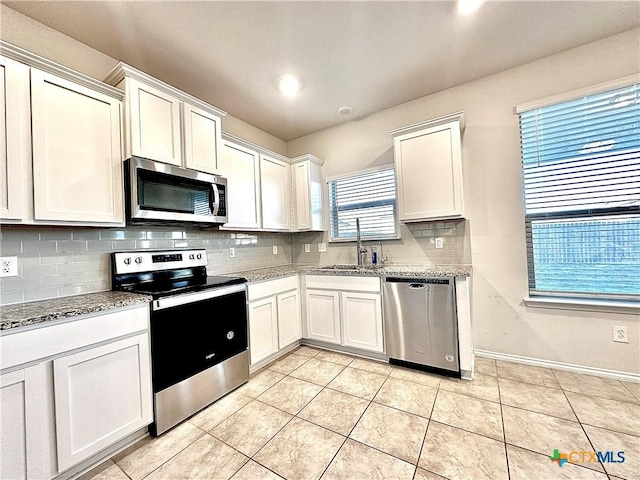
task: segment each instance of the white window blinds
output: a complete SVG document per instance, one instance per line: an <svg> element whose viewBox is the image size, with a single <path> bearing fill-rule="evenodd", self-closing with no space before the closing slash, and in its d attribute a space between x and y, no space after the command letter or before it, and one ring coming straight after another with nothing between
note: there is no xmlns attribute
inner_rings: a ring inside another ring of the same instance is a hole
<svg viewBox="0 0 640 480"><path fill-rule="evenodd" d="M396 208L395 179L393 167L357 174L329 181L330 231L330 240L352 240L356 238L356 218L360 219L361 236L363 240L397 238L396 225Z"/></svg>
<svg viewBox="0 0 640 480"><path fill-rule="evenodd" d="M529 282L531 294L623 295L640 296L640 86L636 84L526 111L520 113L521 144L529 269Z"/></svg>

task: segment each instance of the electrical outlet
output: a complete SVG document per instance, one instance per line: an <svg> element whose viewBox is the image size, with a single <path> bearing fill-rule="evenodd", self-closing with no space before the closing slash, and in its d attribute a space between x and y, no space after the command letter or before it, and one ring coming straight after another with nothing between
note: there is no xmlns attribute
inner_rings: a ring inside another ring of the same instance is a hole
<svg viewBox="0 0 640 480"><path fill-rule="evenodd" d="M230 247L229 250L229 256L230 258L234 258L235 256L235 249L234 247Z"/></svg>
<svg viewBox="0 0 640 480"><path fill-rule="evenodd" d="M277 245L273 245L272 250L274 255L277 255L278 253L278 249Z"/></svg>
<svg viewBox="0 0 640 480"><path fill-rule="evenodd" d="M304 249L305 253L310 253L311 247L311 245L309 244L304 244Z"/></svg>
<svg viewBox="0 0 640 480"><path fill-rule="evenodd" d="M17 256L10 257L0 257L0 277L6 277L17 276L18 274L17 268L18 266Z"/></svg>
<svg viewBox="0 0 640 480"><path fill-rule="evenodd" d="M442 249L444 244L443 238L442 237L439 237L435 238L435 248L438 249Z"/></svg>
<svg viewBox="0 0 640 480"><path fill-rule="evenodd" d="M327 246L325 242L321 242L323 243L318 243L317 248L319 253L323 253L327 251Z"/></svg>
<svg viewBox="0 0 640 480"><path fill-rule="evenodd" d="M624 343L628 343L628 331L627 327L623 326L613 326L613 341L615 342Z"/></svg>

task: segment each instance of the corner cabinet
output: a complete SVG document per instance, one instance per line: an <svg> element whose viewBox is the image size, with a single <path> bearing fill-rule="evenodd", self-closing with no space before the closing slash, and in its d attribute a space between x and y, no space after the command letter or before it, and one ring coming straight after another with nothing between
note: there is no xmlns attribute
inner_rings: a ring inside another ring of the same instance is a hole
<svg viewBox="0 0 640 480"><path fill-rule="evenodd" d="M324 186L323 169L323 161L317 157L308 154L292 159L292 173L293 199L295 207L294 212L294 231L320 231L324 230L324 199L323 190Z"/></svg>
<svg viewBox="0 0 640 480"><path fill-rule="evenodd" d="M454 114L390 131L393 138L398 210L400 222L413 222L443 219L464 218L463 199L463 181L461 143L461 134L464 128L464 121L462 111Z"/></svg>
<svg viewBox="0 0 640 480"><path fill-rule="evenodd" d="M0 41L1 81L3 85L1 107L3 137L1 147L3 178L0 184L0 214L3 223L55 225L124 226L121 119L123 93L119 90L6 43Z"/></svg>
<svg viewBox="0 0 640 480"><path fill-rule="evenodd" d="M120 62L108 75L105 82L125 90L125 157L137 156L203 172L218 174L220 169L218 163L221 137L221 120L225 112L126 64Z"/></svg>

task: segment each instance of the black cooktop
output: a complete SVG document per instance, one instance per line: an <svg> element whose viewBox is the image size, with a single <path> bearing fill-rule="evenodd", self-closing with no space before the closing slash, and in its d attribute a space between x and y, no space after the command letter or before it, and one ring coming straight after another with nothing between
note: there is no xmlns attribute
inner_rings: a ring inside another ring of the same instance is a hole
<svg viewBox="0 0 640 480"><path fill-rule="evenodd" d="M205 282L201 283L192 283L188 280L176 280L166 283L165 282L159 283L142 284L134 286L128 286L125 290L135 293L152 295L154 299L170 296L188 293L192 293L231 285L245 283L247 279L238 277L212 276L206 278Z"/></svg>

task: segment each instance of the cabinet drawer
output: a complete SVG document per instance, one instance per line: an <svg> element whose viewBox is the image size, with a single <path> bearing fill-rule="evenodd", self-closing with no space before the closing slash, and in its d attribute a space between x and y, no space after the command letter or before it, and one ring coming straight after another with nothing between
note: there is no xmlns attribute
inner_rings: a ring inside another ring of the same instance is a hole
<svg viewBox="0 0 640 480"><path fill-rule="evenodd" d="M0 361L3 369L23 364L72 350L148 329L149 308L146 304L139 307L96 315L79 317L68 322L0 336Z"/></svg>
<svg viewBox="0 0 640 480"><path fill-rule="evenodd" d="M273 280L268 280L256 283L252 283L248 285L248 300L251 301L269 296L275 295L279 293L298 288L298 274Z"/></svg>
<svg viewBox="0 0 640 480"><path fill-rule="evenodd" d="M379 293L381 290L379 277L356 276L340 275L307 275L305 281L306 287L319 289L344 290Z"/></svg>

